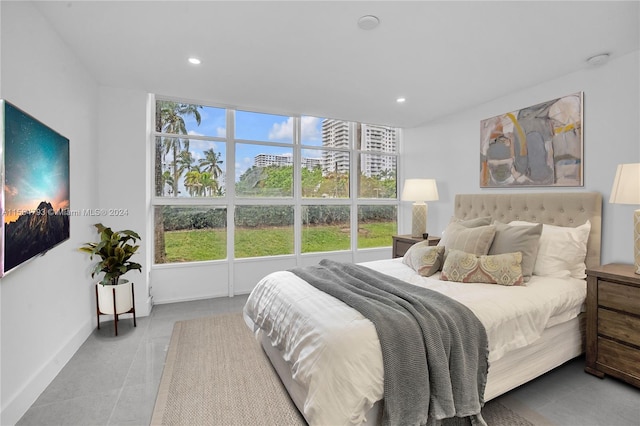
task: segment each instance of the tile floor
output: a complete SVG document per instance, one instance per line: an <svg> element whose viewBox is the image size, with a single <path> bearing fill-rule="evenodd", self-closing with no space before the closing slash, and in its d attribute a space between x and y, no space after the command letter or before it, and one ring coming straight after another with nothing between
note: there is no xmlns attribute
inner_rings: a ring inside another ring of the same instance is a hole
<svg viewBox="0 0 640 426"><path fill-rule="evenodd" d="M151 316L138 319L138 326L134 328L131 320L123 319L119 324L119 336L114 338L112 322L106 322L100 330L95 330L74 356L21 419L17 425L149 425L163 368L166 352L175 321L229 312L240 312L246 300L246 295L232 298L220 298L154 306ZM592 425L615 426L640 425L640 390L612 378L599 379L583 372L584 358L577 358L541 377L508 393L504 397L515 400L541 415L553 423L564 426L588 426Z"/></svg>

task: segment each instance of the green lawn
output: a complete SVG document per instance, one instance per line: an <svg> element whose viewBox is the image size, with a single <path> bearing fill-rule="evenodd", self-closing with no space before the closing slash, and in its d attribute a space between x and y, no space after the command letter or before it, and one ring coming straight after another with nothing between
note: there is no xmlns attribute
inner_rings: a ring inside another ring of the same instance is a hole
<svg viewBox="0 0 640 426"><path fill-rule="evenodd" d="M358 234L358 248L367 248L391 246L392 243L391 236L397 233L397 227L396 222L373 222L371 223L361 224Z"/></svg>
<svg viewBox="0 0 640 426"><path fill-rule="evenodd" d="M263 256L289 254L293 253L293 227L285 226L287 227L267 227L245 228L236 228L235 235L235 258Z"/></svg>
<svg viewBox="0 0 640 426"><path fill-rule="evenodd" d="M222 259L226 258L226 229L215 230L205 229L203 230L177 231L165 231L165 244L167 256L167 263L212 260ZM235 243L235 258L276 255L293 253L293 227L261 227L259 228L236 228ZM304 226L302 234L302 252L307 253L340 250L348 250L350 246L350 236L348 227L331 225L333 226ZM358 235L358 248L386 247L391 245L391 235L396 234L396 222L375 222L361 225Z"/></svg>
<svg viewBox="0 0 640 426"><path fill-rule="evenodd" d="M348 226L332 226L326 225L324 226L304 226L302 232L302 253L321 252L327 251L346 250L350 250L350 230Z"/></svg>
<svg viewBox="0 0 640 426"><path fill-rule="evenodd" d="M167 263L197 261L213 260L226 258L226 229L216 230L206 229L204 230L174 231L165 232L165 246Z"/></svg>

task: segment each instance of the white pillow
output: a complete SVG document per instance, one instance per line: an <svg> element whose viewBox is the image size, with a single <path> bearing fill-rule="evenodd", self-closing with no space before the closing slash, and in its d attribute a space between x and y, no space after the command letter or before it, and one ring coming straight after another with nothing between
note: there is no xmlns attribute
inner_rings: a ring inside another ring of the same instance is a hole
<svg viewBox="0 0 640 426"><path fill-rule="evenodd" d="M585 261L587 250L587 243L591 226L590 221L587 220L584 224L574 228L544 224L540 238L538 251L533 271L533 275L557 277L570 277L581 279L586 279L586 266ZM508 225L527 226L533 226L537 223L521 221L512 221Z"/></svg>

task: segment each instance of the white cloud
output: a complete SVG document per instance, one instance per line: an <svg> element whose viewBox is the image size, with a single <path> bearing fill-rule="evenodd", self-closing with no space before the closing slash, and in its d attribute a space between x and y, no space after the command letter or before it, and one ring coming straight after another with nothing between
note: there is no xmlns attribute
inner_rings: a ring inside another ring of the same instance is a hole
<svg viewBox="0 0 640 426"><path fill-rule="evenodd" d="M322 119L317 117L305 116L301 116L301 133L302 141L306 141L308 142L321 140L321 130L319 124ZM269 140L291 140L293 133L293 129L294 121L292 117L289 117L286 121L279 123L274 123L269 133Z"/></svg>
<svg viewBox="0 0 640 426"><path fill-rule="evenodd" d="M301 116L301 135L302 141L316 141L321 140L321 130L319 124L322 118L307 116Z"/></svg>
<svg viewBox="0 0 640 426"><path fill-rule="evenodd" d="M188 135L197 136L204 136L204 134L197 132L193 130L189 130L188 133Z"/></svg>
<svg viewBox="0 0 640 426"><path fill-rule="evenodd" d="M268 136L270 140L291 140L293 133L293 118L289 117L286 122L278 123L274 123L270 132Z"/></svg>
<svg viewBox="0 0 640 426"><path fill-rule="evenodd" d="M226 128L221 126L216 128L216 133L217 137L226 137Z"/></svg>

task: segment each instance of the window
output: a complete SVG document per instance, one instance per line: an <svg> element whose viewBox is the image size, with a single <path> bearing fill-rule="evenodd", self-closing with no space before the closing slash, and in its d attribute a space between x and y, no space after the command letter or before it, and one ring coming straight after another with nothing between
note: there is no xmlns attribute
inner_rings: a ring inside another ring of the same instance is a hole
<svg viewBox="0 0 640 426"><path fill-rule="evenodd" d="M177 263L191 261L200 261L217 260L226 258L226 248L227 244L226 231L227 212L226 207L185 206L154 206L154 216L162 221L164 247L163 262L156 263Z"/></svg>
<svg viewBox="0 0 640 426"><path fill-rule="evenodd" d="M240 174L235 185L237 197L293 197L293 151L291 147L286 147L239 143L236 146L236 169Z"/></svg>
<svg viewBox="0 0 640 426"><path fill-rule="evenodd" d="M293 227L294 217L294 210L292 205L273 206L255 205L242 205L235 208L235 232L234 236L235 248L235 257L238 258L294 254L294 231Z"/></svg>
<svg viewBox="0 0 640 426"><path fill-rule="evenodd" d="M154 161L153 166L154 258L156 264L190 262L296 254L371 248L391 245L391 235L396 233L397 199L396 185L398 129L382 126L309 116L287 116L221 108L157 98L155 105ZM226 244L233 241L232 250Z"/></svg>
<svg viewBox="0 0 640 426"><path fill-rule="evenodd" d="M154 193L158 197L215 197L225 195L225 175L222 167L226 160L226 109L168 101L157 101L156 106L156 124L154 177L155 187Z"/></svg>
<svg viewBox="0 0 640 426"><path fill-rule="evenodd" d="M319 205L306 205L302 207L302 253L322 252L344 250L349 250L351 245L350 206L346 205L341 206Z"/></svg>

